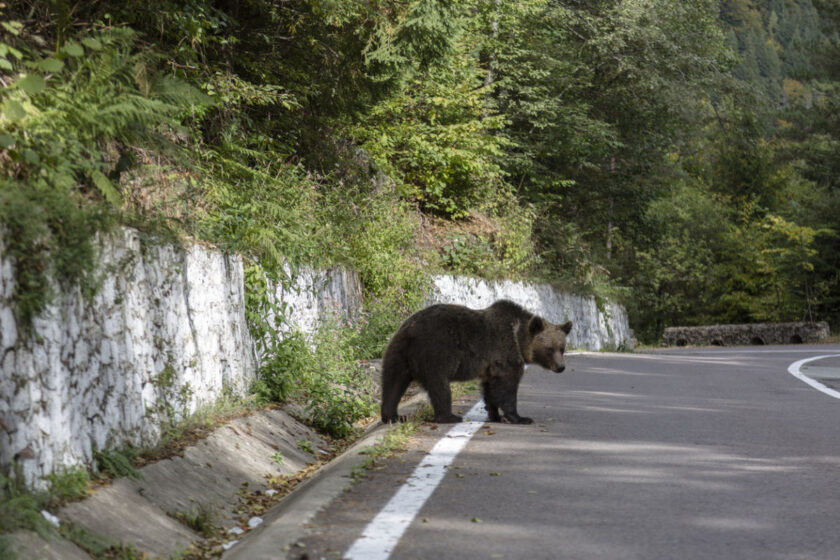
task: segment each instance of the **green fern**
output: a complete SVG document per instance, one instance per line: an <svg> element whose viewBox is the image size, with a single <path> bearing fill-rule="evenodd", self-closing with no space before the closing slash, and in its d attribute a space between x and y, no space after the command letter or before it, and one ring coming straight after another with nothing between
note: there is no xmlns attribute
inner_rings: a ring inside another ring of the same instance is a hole
<svg viewBox="0 0 840 560"><path fill-rule="evenodd" d="M107 473L114 477L127 477L136 480L142 479L141 473L133 466L132 461L137 457L138 453L134 448L128 446L120 450L114 449L106 451L95 451L94 454L98 470L103 473Z"/></svg>
<svg viewBox="0 0 840 560"><path fill-rule="evenodd" d="M16 283L15 312L23 332L28 332L32 317L38 314L52 295L48 276L72 284L87 277L95 262L91 239L108 221L105 216L121 206L122 198L114 159L107 150L113 146L147 146L161 148L172 144L171 133L181 127L179 117L191 104L208 102L206 97L188 84L156 72L156 58L146 50L136 49L136 34L127 28L116 28L66 43L58 52L46 52L25 43L4 46L6 72L16 77L11 85L0 89L0 143L4 150L4 163L0 170L0 223L4 224L4 250L15 262ZM100 197L102 205L90 204L90 199Z"/></svg>

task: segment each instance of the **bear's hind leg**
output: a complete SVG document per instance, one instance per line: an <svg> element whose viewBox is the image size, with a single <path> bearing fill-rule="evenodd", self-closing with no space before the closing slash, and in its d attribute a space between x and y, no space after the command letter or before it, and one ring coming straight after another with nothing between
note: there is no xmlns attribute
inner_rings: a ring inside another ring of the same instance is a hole
<svg viewBox="0 0 840 560"><path fill-rule="evenodd" d="M387 424L389 423L404 422L407 418L398 416L398 405L403 395L409 386L411 379L407 371L403 370L399 371L392 367L386 368L383 367L382 384L382 397L381 412L382 422Z"/></svg>
<svg viewBox="0 0 840 560"><path fill-rule="evenodd" d="M423 385L427 392L434 410L434 422L439 423L456 423L462 421L462 417L452 413L452 401L451 392L448 379L442 376L434 379L427 379Z"/></svg>
<svg viewBox="0 0 840 560"><path fill-rule="evenodd" d="M495 400L493 393L490 389L490 384L489 380L484 380L481 384L483 397L488 415L488 421L495 422L500 422L501 420L498 403Z"/></svg>

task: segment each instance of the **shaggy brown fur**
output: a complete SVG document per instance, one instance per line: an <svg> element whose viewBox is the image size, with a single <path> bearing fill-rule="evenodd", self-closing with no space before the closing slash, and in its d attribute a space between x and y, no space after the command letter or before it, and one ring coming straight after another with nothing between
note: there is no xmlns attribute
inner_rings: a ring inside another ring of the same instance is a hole
<svg viewBox="0 0 840 560"><path fill-rule="evenodd" d="M526 363L534 363L558 373L565 369L563 355L565 351L566 337L572 326L571 321L557 326L507 300L500 300L484 310L473 310L459 305L437 304L415 313L404 322L390 342L385 352L382 375L382 421L388 423L404 419L397 415L398 403L411 382L416 381L426 390L434 409L434 421L440 423L460 422L463 418L452 413L449 382L479 378L490 421L505 420L512 423L533 423L532 419L517 414L517 391Z"/></svg>

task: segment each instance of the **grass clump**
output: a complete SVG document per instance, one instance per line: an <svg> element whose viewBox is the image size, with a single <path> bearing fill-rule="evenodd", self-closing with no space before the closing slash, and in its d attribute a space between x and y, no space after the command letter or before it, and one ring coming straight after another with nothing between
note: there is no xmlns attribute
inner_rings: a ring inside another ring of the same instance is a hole
<svg viewBox="0 0 840 560"><path fill-rule="evenodd" d="M57 473L53 473L45 477L49 485L47 509L56 509L66 503L82 499L88 496L89 492L90 477L88 471L79 465L74 467L67 468Z"/></svg>
<svg viewBox="0 0 840 560"><path fill-rule="evenodd" d="M187 511L177 511L169 514L170 516L179 521L200 535L206 538L210 538L216 533L217 529L215 525L219 515L217 508L210 504L202 503Z"/></svg>
<svg viewBox="0 0 840 560"><path fill-rule="evenodd" d="M58 530L46 520L42 512L47 511L53 514L66 503L84 498L88 495L89 479L87 471L80 467L71 467L49 475L46 479L48 484L46 490L35 490L27 486L21 465L13 463L7 473L0 473L0 558L14 559L16 556L7 535L20 530L34 531L43 538L55 537L57 533L66 536L65 532L71 530L65 522Z"/></svg>
<svg viewBox="0 0 840 560"><path fill-rule="evenodd" d="M29 490L26 485L20 465L13 464L14 473L7 476L0 474L0 534L10 533L18 529L26 529L33 530L43 536L51 533L52 527L41 514L41 510L45 509L49 501L49 496L47 492Z"/></svg>
<svg viewBox="0 0 840 560"><path fill-rule="evenodd" d="M388 430L380 442L359 452L365 456L365 460L351 470L351 477L354 482L358 482L365 477L367 472L375 468L378 461L385 459L406 448L411 437L415 433L422 422L424 412L421 408L410 420L398 424Z"/></svg>
<svg viewBox="0 0 840 560"><path fill-rule="evenodd" d="M96 560L144 560L148 558L147 554L137 549L132 545L127 545L116 542L112 539L93 534L82 527L72 523L63 523L59 530L60 535L70 541L83 550Z"/></svg>
<svg viewBox="0 0 840 560"><path fill-rule="evenodd" d="M142 479L142 475L134 465L140 453L138 449L130 445L128 445L120 449L100 450L94 451L94 456L96 463L96 469L101 475L108 476L115 478L126 477L136 480Z"/></svg>

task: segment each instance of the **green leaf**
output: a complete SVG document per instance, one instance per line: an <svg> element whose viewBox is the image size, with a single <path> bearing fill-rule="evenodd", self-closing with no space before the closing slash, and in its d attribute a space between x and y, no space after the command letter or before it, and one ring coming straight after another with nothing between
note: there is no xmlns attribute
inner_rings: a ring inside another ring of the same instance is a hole
<svg viewBox="0 0 840 560"><path fill-rule="evenodd" d="M40 70L53 73L58 72L62 70L64 66L63 62L57 59L53 58L47 58L41 61L36 65Z"/></svg>
<svg viewBox="0 0 840 560"><path fill-rule="evenodd" d="M11 100L4 104L3 111L4 114L10 121L15 122L25 117L26 116L26 112L23 106L19 102Z"/></svg>
<svg viewBox="0 0 840 560"><path fill-rule="evenodd" d="M16 142L15 138L6 134L2 134L4 135L0 135L0 145L3 149L7 149L13 146Z"/></svg>
<svg viewBox="0 0 840 560"><path fill-rule="evenodd" d="M11 71L13 68L11 63L5 58L0 58L0 68Z"/></svg>
<svg viewBox="0 0 840 560"><path fill-rule="evenodd" d="M30 164L35 165L40 162L40 156L34 151L30 149L25 149L23 152L23 157L26 162Z"/></svg>
<svg viewBox="0 0 840 560"><path fill-rule="evenodd" d="M17 82L16 81L17 86L24 90L28 95L36 94L44 90L46 86L46 83L43 77L38 74L28 74L23 78Z"/></svg>
<svg viewBox="0 0 840 560"><path fill-rule="evenodd" d="M16 36L19 35L22 28L22 23L17 21L11 21L7 22L3 21L5 22L0 22L0 25L8 32Z"/></svg>
<svg viewBox="0 0 840 560"><path fill-rule="evenodd" d="M83 45L93 50L102 50L102 45L100 41L94 38L88 37L81 40Z"/></svg>
<svg viewBox="0 0 840 560"><path fill-rule="evenodd" d="M84 55L84 50L82 46L75 42L68 42L63 46L62 51L68 55L74 57L80 57Z"/></svg>
<svg viewBox="0 0 840 560"><path fill-rule="evenodd" d="M121 195L114 185L104 174L97 170L90 171L90 178L99 191L103 194L107 201L116 206L122 203Z"/></svg>

